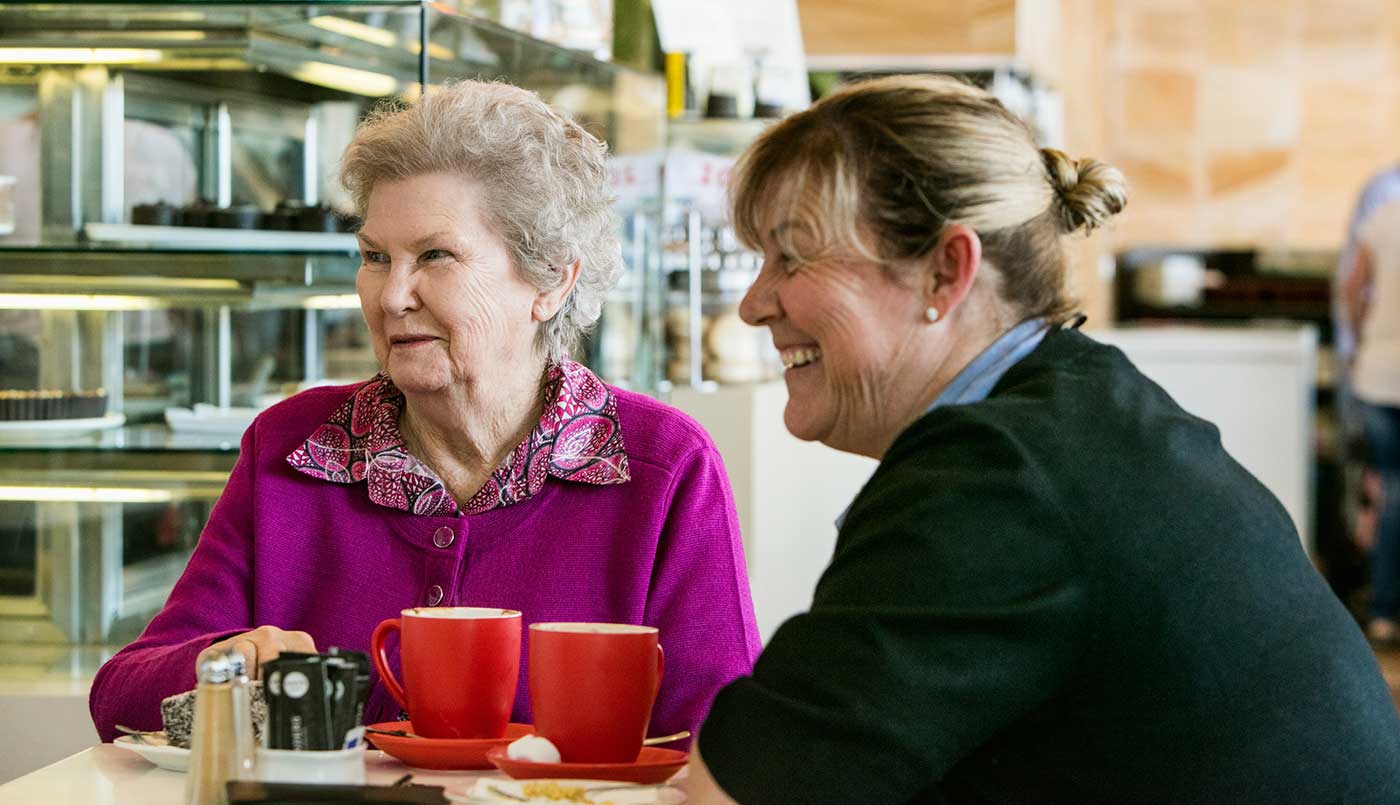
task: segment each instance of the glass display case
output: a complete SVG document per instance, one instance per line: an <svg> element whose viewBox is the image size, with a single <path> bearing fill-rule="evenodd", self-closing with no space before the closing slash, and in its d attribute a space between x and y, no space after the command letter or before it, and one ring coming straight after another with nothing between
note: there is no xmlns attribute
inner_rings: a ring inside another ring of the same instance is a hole
<svg viewBox="0 0 1400 805"><path fill-rule="evenodd" d="M668 131L668 153L663 169L663 200L662 273L666 287L664 312L667 361L664 374L668 382L707 390L718 384L758 383L778 378L782 373L781 361L766 328L753 328L741 320L737 307L760 270L763 256L741 245L728 215L727 198L731 169L739 154L773 121L764 119L681 119L673 121Z"/></svg>
<svg viewBox="0 0 1400 805"><path fill-rule="evenodd" d="M767 329L748 326L739 316L739 303L757 275L763 257L741 246L729 221L723 197L734 158L683 150L669 151L663 171L664 200L661 252L664 289L665 375L667 383L709 390L718 384L756 383L776 378L782 373L780 360Z"/></svg>
<svg viewBox="0 0 1400 805"><path fill-rule="evenodd" d="M772 120L738 120L680 119L669 122L666 149L613 159L609 173L622 212L628 222L625 257L642 267L628 272L646 283L625 300L605 309L599 338L620 346L638 345L638 349L601 349L602 355L634 355L626 365L603 364L610 369L664 393L678 385L709 391L721 384L764 383L781 375L781 362L766 330L746 325L738 315L738 304L757 275L763 257L741 246L727 216L726 191L735 158Z"/></svg>
<svg viewBox="0 0 1400 805"><path fill-rule="evenodd" d="M132 640L161 606L186 563L204 523L236 459L237 438L177 435L157 424L110 430L97 436L30 434L30 442L8 439L0 445L0 642L38 642L118 644Z"/></svg>
<svg viewBox="0 0 1400 805"><path fill-rule="evenodd" d="M347 197L335 180L336 163L363 113L386 98L417 98L424 85L475 77L502 79L538 91L624 155L658 149L665 139L663 80L539 41L495 23L468 3L335 1L288 3L58 3L0 4L0 323L0 641L120 643L133 637L165 599L233 465L242 428L260 408L313 384L364 379L376 371L352 285L359 261ZM656 226L635 216L627 220L628 269L607 314L616 327L626 309L643 329ZM607 350L601 336L589 344L589 358L607 374L648 391L655 386L634 356L645 339L638 335Z"/></svg>

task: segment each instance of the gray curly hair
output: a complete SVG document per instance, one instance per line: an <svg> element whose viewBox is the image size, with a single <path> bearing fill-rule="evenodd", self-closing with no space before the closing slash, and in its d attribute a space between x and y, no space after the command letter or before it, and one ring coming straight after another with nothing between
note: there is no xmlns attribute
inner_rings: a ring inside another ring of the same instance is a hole
<svg viewBox="0 0 1400 805"><path fill-rule="evenodd" d="M577 283L559 311L540 328L540 345L552 362L566 359L599 317L607 294L622 271L618 221L605 170L606 145L532 92L503 83L462 80L430 92L416 103L389 102L380 106L361 123L342 160L340 177L362 217L374 184L438 172L458 174L482 183L488 192L488 222L507 245L520 276L543 292L553 289L564 280L560 269L577 260L581 263Z"/></svg>

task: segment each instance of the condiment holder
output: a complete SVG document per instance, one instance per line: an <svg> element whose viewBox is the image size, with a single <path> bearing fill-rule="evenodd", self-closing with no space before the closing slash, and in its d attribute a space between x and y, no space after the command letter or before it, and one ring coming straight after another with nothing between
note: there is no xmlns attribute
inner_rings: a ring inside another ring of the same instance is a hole
<svg viewBox="0 0 1400 805"><path fill-rule="evenodd" d="M365 780L365 748L362 742L353 747L339 750L290 750L268 749L260 747L256 750L255 774L258 781L312 784L363 784Z"/></svg>
<svg viewBox="0 0 1400 805"><path fill-rule="evenodd" d="M285 653L263 664L264 683L248 682L246 658L236 650L211 650L202 655L197 669L198 685L195 691L166 699L161 705L166 730L146 731L117 726L125 735L118 742L160 767L190 772L186 782L186 805L215 805L223 801L224 784L235 781L299 784L362 785L365 781L365 729L361 724L368 691L370 662L364 654L333 648L327 654ZM260 742L254 736L256 722L262 722ZM178 747L180 736L189 748Z"/></svg>

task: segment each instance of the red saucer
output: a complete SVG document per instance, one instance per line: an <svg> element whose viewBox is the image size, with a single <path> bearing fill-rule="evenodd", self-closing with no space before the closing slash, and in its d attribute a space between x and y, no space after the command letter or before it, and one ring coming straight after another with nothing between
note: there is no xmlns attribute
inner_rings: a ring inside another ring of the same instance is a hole
<svg viewBox="0 0 1400 805"><path fill-rule="evenodd" d="M511 777L517 779L570 779L619 781L643 784L657 784L666 782L688 762L687 752L655 747L643 747L637 760L632 763L598 764L582 763L542 763L509 759L506 748L502 746L487 751L486 759Z"/></svg>
<svg viewBox="0 0 1400 805"><path fill-rule="evenodd" d="M477 770L494 768L486 756L489 750L498 748L504 753L506 745L523 736L533 733L533 725L510 723L502 737L479 739L438 739L419 737L412 738L370 733L364 736L378 748L409 766L422 769L441 770ZM414 732L411 721L371 723L372 729Z"/></svg>

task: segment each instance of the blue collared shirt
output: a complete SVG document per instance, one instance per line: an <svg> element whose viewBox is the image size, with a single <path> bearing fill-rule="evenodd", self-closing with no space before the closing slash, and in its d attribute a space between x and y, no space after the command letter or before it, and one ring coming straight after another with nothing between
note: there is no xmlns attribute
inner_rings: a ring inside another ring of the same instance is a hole
<svg viewBox="0 0 1400 805"><path fill-rule="evenodd" d="M1038 346L1045 336L1049 329L1043 319L1032 319L1021 323L1001 336L980 354L959 373L925 411L925 414L941 406L973 403L984 400L1006 372Z"/></svg>
<svg viewBox="0 0 1400 805"><path fill-rule="evenodd" d="M1033 351L1041 342L1050 328L1043 319L1030 319L1019 324L1001 336L981 353L956 376L924 412L925 415L939 407L973 403L985 400L1000 379L1017 363ZM849 511L849 506L835 519L838 531Z"/></svg>

